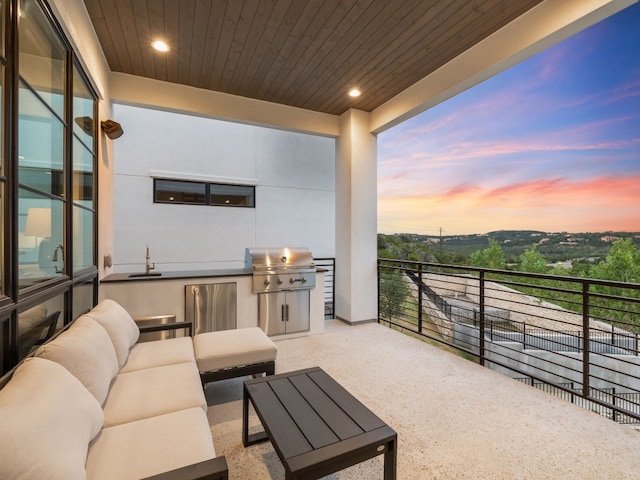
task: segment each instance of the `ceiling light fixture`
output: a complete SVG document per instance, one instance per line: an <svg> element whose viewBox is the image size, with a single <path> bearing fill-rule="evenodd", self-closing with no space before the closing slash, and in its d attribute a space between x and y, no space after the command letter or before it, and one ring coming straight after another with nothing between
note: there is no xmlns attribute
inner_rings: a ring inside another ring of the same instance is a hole
<svg viewBox="0 0 640 480"><path fill-rule="evenodd" d="M168 45L163 41L159 40L156 40L151 44L154 49L161 52L168 52L170 49Z"/></svg>
<svg viewBox="0 0 640 480"><path fill-rule="evenodd" d="M349 96L354 97L358 97L361 95L361 91L360 90L356 88L352 88L349 92Z"/></svg>

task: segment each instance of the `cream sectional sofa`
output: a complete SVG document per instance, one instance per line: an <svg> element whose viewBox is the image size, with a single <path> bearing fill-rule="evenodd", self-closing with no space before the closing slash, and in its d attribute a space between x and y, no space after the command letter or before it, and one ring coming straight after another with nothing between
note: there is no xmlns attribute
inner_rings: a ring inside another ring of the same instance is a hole
<svg viewBox="0 0 640 480"><path fill-rule="evenodd" d="M228 477L226 459L216 455L206 412L207 408L202 382L211 372L201 372L196 361L197 351L206 370L219 367L226 377L240 364L239 373L247 370L246 364L273 365L275 348L262 332L250 329L233 333L217 332L196 337L203 345L194 352L194 341L190 336L137 344L140 330L128 313L114 301L106 300L72 323L70 327L39 348L32 357L25 359L15 370L10 380L0 391L0 478L96 479L185 478L222 479ZM229 355L216 355L216 351L227 349L243 335L257 340L259 347L249 348L249 358L229 360ZM219 333L235 340L223 339L221 348L214 348Z"/></svg>

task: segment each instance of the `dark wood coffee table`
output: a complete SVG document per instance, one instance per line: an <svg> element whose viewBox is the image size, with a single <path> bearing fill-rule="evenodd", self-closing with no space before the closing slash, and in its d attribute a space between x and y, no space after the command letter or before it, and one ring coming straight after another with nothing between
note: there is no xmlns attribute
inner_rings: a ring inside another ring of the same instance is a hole
<svg viewBox="0 0 640 480"><path fill-rule="evenodd" d="M396 479L397 433L393 430L318 366L307 369L245 381L243 392L243 416L242 439L245 447L263 441L270 440L284 466L286 479L317 479L384 453L384 480ZM249 401L255 410L265 431L248 435Z"/></svg>

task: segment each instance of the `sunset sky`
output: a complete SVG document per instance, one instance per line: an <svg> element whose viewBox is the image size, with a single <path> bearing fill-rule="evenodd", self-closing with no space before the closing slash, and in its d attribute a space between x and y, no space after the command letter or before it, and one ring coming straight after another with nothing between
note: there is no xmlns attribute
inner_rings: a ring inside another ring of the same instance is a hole
<svg viewBox="0 0 640 480"><path fill-rule="evenodd" d="M463 93L378 136L378 232L436 234L443 228L443 235L482 233L498 230L532 229L553 232L640 231L640 3L635 5Z"/></svg>

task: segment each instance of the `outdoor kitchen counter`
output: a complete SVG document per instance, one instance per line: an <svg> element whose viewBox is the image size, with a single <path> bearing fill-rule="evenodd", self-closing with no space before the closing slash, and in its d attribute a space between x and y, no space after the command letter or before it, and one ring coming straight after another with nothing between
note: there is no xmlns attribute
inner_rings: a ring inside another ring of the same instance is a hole
<svg viewBox="0 0 640 480"><path fill-rule="evenodd" d="M243 276L252 275L252 272L242 268L236 269L197 270L189 271L170 271L154 272L149 276L137 276L133 277L130 275L140 273L138 272L114 273L107 276L101 280L101 283L126 282L139 281L156 281L167 280L186 279L205 278L228 277ZM158 272L162 275L157 275Z"/></svg>
<svg viewBox="0 0 640 480"><path fill-rule="evenodd" d="M140 281L149 281L168 280L185 279L208 278L247 276L251 276L252 272L242 268L235 269L200 270L186 271L174 271L158 272L162 275L155 275L145 276L139 276L131 277L132 273L138 272L115 273L108 275L99 282L104 283L127 282ZM323 268L317 268L316 272L328 272Z"/></svg>
<svg viewBox="0 0 640 480"><path fill-rule="evenodd" d="M114 273L100 280L99 301L108 298L115 300L135 317L175 315L177 323L186 320L185 295L186 289L193 285L206 285L222 283L235 283L237 292L237 328L245 328L258 326L258 295L252 291L253 273L245 268L198 270L188 271L161 271L159 276L130 276L141 272ZM316 273L316 287L311 290L310 307L310 331L302 334L321 333L324 329L324 279L325 269L319 268Z"/></svg>

